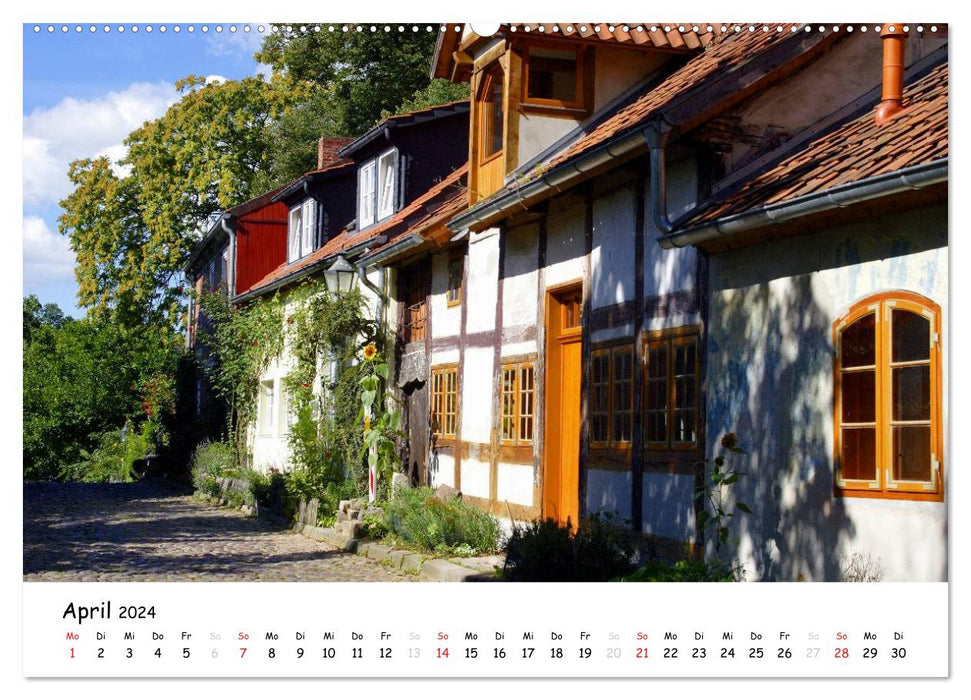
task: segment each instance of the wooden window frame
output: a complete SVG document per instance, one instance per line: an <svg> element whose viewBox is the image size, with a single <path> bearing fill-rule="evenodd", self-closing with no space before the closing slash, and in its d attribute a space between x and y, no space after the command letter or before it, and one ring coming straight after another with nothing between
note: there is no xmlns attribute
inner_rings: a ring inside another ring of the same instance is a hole
<svg viewBox="0 0 971 700"><path fill-rule="evenodd" d="M594 383L591 369L590 402L589 413L591 417L590 442L590 447L594 449L621 450L629 450L633 444L634 414L634 369L634 343L628 340L618 343L597 347L591 351L591 362L600 357L607 357L607 380L605 384L607 395L606 426L606 440L597 440L592 427ZM630 404L626 412L631 416L630 440L614 440L614 421L618 410L615 404L616 396L616 355L627 352L631 356L630 397Z"/></svg>
<svg viewBox="0 0 971 700"><path fill-rule="evenodd" d="M431 432L436 441L453 441L457 434L459 417L458 412L459 381L457 363L433 367L430 374L431 378L429 397ZM450 416L452 420L451 432L445 431ZM453 411L448 411L448 399L451 394ZM449 378L452 378L453 390L449 390Z"/></svg>
<svg viewBox="0 0 971 700"><path fill-rule="evenodd" d="M644 452L671 453L700 453L703 446L701 411L701 365L700 326L692 325L663 330L647 331L643 334L642 379L641 385L642 395L642 429L644 433ZM694 428L695 442L674 441L673 433L674 420L676 411L677 384L675 374L674 349L692 343L695 347L694 397ZM665 441L650 441L647 433L648 397L648 387L651 381L649 363L650 351L663 346L666 354L665 365L666 401L665 405L666 437Z"/></svg>
<svg viewBox="0 0 971 700"><path fill-rule="evenodd" d="M943 501L945 476L943 429L941 315L940 306L927 298L911 292L894 291L872 295L858 301L833 323L833 431L834 461L833 465L834 493L837 497L881 498L894 500ZM929 318L929 349L931 482L896 480L892 478L893 428L895 422L892 417L892 382L894 365L908 365L912 363L894 363L892 356L892 311L897 308ZM871 313L875 315L874 335L875 353L873 369L875 373L875 453L877 461L874 480L844 480L841 475L842 451L842 387L841 344L842 332L852 324Z"/></svg>
<svg viewBox="0 0 971 700"><path fill-rule="evenodd" d="M588 74L588 65L593 61L587 61L587 48L577 44L531 40L520 49L522 75L520 101L521 107L526 111L544 113L549 115L580 116L586 115L590 109L590 100L586 90L588 81L592 86L593 76ZM530 50L540 48L562 51L573 51L576 57L576 81L575 90L576 100L571 102L547 98L529 97L529 81Z"/></svg>
<svg viewBox="0 0 971 700"><path fill-rule="evenodd" d="M450 308L461 305L464 291L463 289L464 271L466 263L464 251L459 253L454 252L449 254L446 265L446 300L447 308ZM452 265L457 262L461 265L459 272L458 286L454 290L454 297L453 299L452 276Z"/></svg>
<svg viewBox="0 0 971 700"><path fill-rule="evenodd" d="M527 361L505 362L501 363L500 400L500 441L502 445L511 446L532 446L536 433L536 376L535 363L532 359ZM511 439L504 436L503 431L503 424L508 417L513 419L513 435ZM532 430L529 438L523 438L522 421L524 417L532 419ZM505 372L513 372L514 380L512 392L505 391ZM513 411L512 416L507 416L505 399L508 393L513 397ZM523 376L526 371L532 372L532 385L527 391L523 386ZM528 392L530 396L530 411L528 415L523 413L523 395Z"/></svg>
<svg viewBox="0 0 971 700"><path fill-rule="evenodd" d="M475 103L478 110L477 149L477 164L480 168L505 154L506 136L505 117L502 121L503 129L500 148L489 155L485 155L486 145L493 134L486 131L492 116L492 110L486 110L484 106L487 102L486 97L492 94L493 86L498 79L500 87L500 97L503 101L501 112L505 111L504 89L505 72L501 66L497 64L484 73Z"/></svg>

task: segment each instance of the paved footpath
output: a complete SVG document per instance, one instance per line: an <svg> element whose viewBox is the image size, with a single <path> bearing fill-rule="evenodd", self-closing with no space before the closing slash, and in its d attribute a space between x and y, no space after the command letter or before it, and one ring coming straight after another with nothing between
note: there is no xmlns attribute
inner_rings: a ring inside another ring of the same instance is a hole
<svg viewBox="0 0 971 700"><path fill-rule="evenodd" d="M229 509L202 503L155 481L120 484L24 484L24 581L414 581L418 578L299 535Z"/></svg>

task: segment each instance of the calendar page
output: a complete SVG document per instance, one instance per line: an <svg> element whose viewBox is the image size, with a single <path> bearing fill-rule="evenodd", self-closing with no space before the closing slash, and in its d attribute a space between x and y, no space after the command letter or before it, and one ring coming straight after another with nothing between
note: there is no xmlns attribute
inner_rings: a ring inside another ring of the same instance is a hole
<svg viewBox="0 0 971 700"><path fill-rule="evenodd" d="M946 679L960 670L950 606L953 475L951 382L954 290L950 284L950 25L938 8L867 8L873 22L679 22L642 7L441 9L274 8L254 4L198 19L198 7L162 8L148 19L80 7L22 17L14 28L22 56L22 218L22 677L29 688L58 693L101 680L198 679L453 680L470 689L469 679L627 680L756 679ZM755 20L755 13L701 5L664 13ZM646 20L623 22L467 22L486 13L502 19ZM265 694L266 685L236 685L240 692Z"/></svg>

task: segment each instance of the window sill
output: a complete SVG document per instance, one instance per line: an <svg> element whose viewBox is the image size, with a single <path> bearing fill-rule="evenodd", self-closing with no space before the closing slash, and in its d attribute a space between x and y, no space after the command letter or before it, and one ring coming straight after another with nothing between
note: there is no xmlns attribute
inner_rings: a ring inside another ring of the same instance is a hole
<svg viewBox="0 0 971 700"><path fill-rule="evenodd" d="M843 489L836 487L834 493L834 498L851 498L876 499L902 501L943 502L944 498L942 493L932 492L925 493L910 491L865 490Z"/></svg>
<svg viewBox="0 0 971 700"><path fill-rule="evenodd" d="M589 110L580 106L571 106L530 102L523 101L520 105L520 111L525 114L539 114L547 116L570 118L579 119L583 119L589 116Z"/></svg>

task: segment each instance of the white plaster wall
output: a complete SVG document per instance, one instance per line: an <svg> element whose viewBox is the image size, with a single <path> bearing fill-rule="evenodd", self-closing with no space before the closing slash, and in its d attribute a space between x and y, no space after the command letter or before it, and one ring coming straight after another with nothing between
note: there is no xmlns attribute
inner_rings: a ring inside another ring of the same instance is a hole
<svg viewBox="0 0 971 700"><path fill-rule="evenodd" d="M591 296L592 307L597 308L620 303L635 297L635 266L634 253L636 205L634 186L623 186L594 199L593 214L593 237L591 255L592 283Z"/></svg>
<svg viewBox="0 0 971 700"><path fill-rule="evenodd" d="M628 338L632 337L634 330L633 324L624 324L614 328L598 330L591 333L591 342L595 344L621 338Z"/></svg>
<svg viewBox="0 0 971 700"><path fill-rule="evenodd" d="M489 499L489 487L490 465L491 464L472 459L463 459L461 463L461 477L462 491L465 495Z"/></svg>
<svg viewBox="0 0 971 700"><path fill-rule="evenodd" d="M432 351L431 367L443 364L450 364L457 363L459 359L459 353L458 348L449 348L451 349L438 350Z"/></svg>
<svg viewBox="0 0 971 700"><path fill-rule="evenodd" d="M466 331L470 333L495 329L495 313L497 294L499 229L490 229L479 234L470 233L469 258L469 268L467 278L467 288L469 300ZM434 316L432 323L434 328L435 321Z"/></svg>
<svg viewBox="0 0 971 700"><path fill-rule="evenodd" d="M430 472L431 487L436 488L442 484L454 487L455 462L452 455L443 453L439 451L434 454Z"/></svg>
<svg viewBox="0 0 971 700"><path fill-rule="evenodd" d="M646 181L645 208L646 233L645 248L644 295L648 298L695 288L697 284L697 252L693 247L677 248L668 250L653 242L663 234L655 227L650 200L650 181ZM697 165L693 159L668 162L666 175L668 215L672 221L696 206L698 186L697 175Z"/></svg>
<svg viewBox="0 0 971 700"><path fill-rule="evenodd" d="M694 490L694 475L658 473L645 473L643 477L642 528L644 532L659 536L684 542L692 541L695 535Z"/></svg>
<svg viewBox="0 0 971 700"><path fill-rule="evenodd" d="M499 463L497 475L497 500L501 502L507 502L529 506L533 506L533 465L524 465Z"/></svg>
<svg viewBox="0 0 971 700"><path fill-rule="evenodd" d="M545 277L545 286L549 287L581 279L583 275L585 209L583 199L573 195L553 200L547 220L547 247Z"/></svg>
<svg viewBox="0 0 971 700"><path fill-rule="evenodd" d="M626 472L590 469L587 473L586 510L589 513L599 512L607 514L614 514L622 522L630 518L632 472Z"/></svg>
<svg viewBox="0 0 971 700"><path fill-rule="evenodd" d="M537 295L538 226L532 225L513 229L506 233L504 264L503 297L503 313L502 322L504 327L523 326L538 324Z"/></svg>
<svg viewBox="0 0 971 700"><path fill-rule="evenodd" d="M603 107L660 67L669 58L661 54L645 54L625 49L611 49L607 47L596 47L595 68L594 111L598 111Z"/></svg>
<svg viewBox="0 0 971 700"><path fill-rule="evenodd" d="M431 303L432 324L431 329L433 338L453 337L457 339L460 331L461 315L461 305L448 306L446 295L448 279L448 254L440 254L432 257Z"/></svg>
<svg viewBox="0 0 971 700"><path fill-rule="evenodd" d="M501 357L504 358L532 354L537 352L537 341L524 341L516 343L504 343L501 348Z"/></svg>
<svg viewBox="0 0 971 700"><path fill-rule="evenodd" d="M493 390L493 370L494 350L490 347L468 347L465 352L464 369L460 388L463 393L462 412L460 419L462 423L462 441L477 443L489 443L491 439ZM463 475L463 490L465 485Z"/></svg>
<svg viewBox="0 0 971 700"><path fill-rule="evenodd" d="M579 120L563 116L554 117L521 110L519 114L519 144L518 163L526 164L545 148L549 146L569 132L577 127Z"/></svg>
<svg viewBox="0 0 971 700"><path fill-rule="evenodd" d="M948 289L947 212L942 206L877 219L711 257L711 295L708 355L707 431L709 455L724 432L734 431L749 451L744 464L750 475L739 482L737 497L753 507L757 515L738 519L739 556L750 578L839 580L841 559L857 551L879 561L886 580L947 580L947 508L940 503L835 497L833 493L833 428L832 323L855 302L874 293L898 288L922 294L940 305L942 313L942 363L945 452L948 456ZM946 487L950 481L949 459L944 458Z"/></svg>

